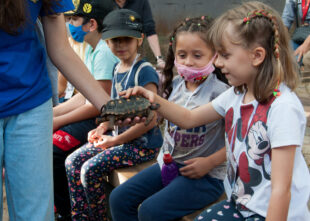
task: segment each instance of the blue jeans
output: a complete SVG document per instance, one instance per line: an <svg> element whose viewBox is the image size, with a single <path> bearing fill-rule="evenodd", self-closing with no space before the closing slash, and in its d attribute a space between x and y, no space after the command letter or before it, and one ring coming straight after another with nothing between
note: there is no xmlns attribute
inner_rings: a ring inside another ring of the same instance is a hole
<svg viewBox="0 0 310 221"><path fill-rule="evenodd" d="M35 108L20 114L0 119L0 172L4 164L5 170L5 181L10 221L50 221L54 220L53 202L53 188L52 165L52 101L50 98L47 102ZM2 188L0 188L0 197L2 198ZM2 200L1 201L1 212L0 216L2 217ZM0 176L1 184L2 182L2 176Z"/></svg>
<svg viewBox="0 0 310 221"><path fill-rule="evenodd" d="M222 181L211 177L207 175L199 179L190 179L183 176L179 176L172 181L168 186L163 187L161 179L161 171L158 164L155 164L140 172L130 179L113 190L109 198L110 208L113 220L114 221L138 221L160 221L174 220L184 216L204 207L209 204L217 200L222 194L224 190ZM141 203L139 210L137 209Z"/></svg>

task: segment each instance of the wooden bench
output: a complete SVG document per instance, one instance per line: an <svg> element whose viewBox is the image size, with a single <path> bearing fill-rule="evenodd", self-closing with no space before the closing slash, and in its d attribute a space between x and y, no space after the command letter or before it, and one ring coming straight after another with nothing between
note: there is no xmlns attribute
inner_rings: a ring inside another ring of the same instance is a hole
<svg viewBox="0 0 310 221"><path fill-rule="evenodd" d="M139 172L155 163L156 163L156 159L152 159L154 160L148 161L143 163L132 167L116 169L108 176L108 182L114 186L115 187L123 183L133 176Z"/></svg>

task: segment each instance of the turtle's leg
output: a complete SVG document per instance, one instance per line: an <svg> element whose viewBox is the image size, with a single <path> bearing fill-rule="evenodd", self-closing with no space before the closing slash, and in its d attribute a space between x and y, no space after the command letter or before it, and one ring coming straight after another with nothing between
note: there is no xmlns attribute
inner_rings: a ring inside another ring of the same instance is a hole
<svg viewBox="0 0 310 221"><path fill-rule="evenodd" d="M116 117L112 115L108 117L109 123L109 129L112 130L114 129L115 118Z"/></svg>
<svg viewBox="0 0 310 221"><path fill-rule="evenodd" d="M161 105L157 103L153 103L150 105L150 109L153 110L157 110L160 106Z"/></svg>
<svg viewBox="0 0 310 221"><path fill-rule="evenodd" d="M155 115L153 111L149 110L148 111L147 117L145 122L145 126L149 126L148 125L153 119Z"/></svg>

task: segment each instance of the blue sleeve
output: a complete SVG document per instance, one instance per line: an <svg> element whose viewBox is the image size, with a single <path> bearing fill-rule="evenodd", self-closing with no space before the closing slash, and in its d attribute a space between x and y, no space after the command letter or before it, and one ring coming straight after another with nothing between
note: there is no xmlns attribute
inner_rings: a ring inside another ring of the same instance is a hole
<svg viewBox="0 0 310 221"><path fill-rule="evenodd" d="M146 66L141 69L139 74L138 81L139 86L144 86L150 83L154 83L158 88L159 81L159 78L157 73L153 68L149 66Z"/></svg>
<svg viewBox="0 0 310 221"><path fill-rule="evenodd" d="M51 14L61 13L72 10L75 8L72 2L72 0L58 0L60 1L53 0L52 3L51 12L48 13ZM41 16L45 16L46 14L46 13L42 7L42 9L40 13Z"/></svg>
<svg viewBox="0 0 310 221"><path fill-rule="evenodd" d="M295 2L291 0L286 0L285 6L282 14L282 19L285 26L289 29L291 26L291 25L295 19Z"/></svg>

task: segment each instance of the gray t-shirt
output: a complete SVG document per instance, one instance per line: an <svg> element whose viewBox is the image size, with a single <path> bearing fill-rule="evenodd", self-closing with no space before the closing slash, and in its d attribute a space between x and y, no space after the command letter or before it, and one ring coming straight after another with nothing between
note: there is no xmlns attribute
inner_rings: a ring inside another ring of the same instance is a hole
<svg viewBox="0 0 310 221"><path fill-rule="evenodd" d="M184 164L183 161L198 157L206 157L214 153L225 146L224 133L224 120L222 119L206 125L202 125L191 129L182 129L173 125L170 121L168 124L168 130L175 143L174 149L172 155L175 161L180 164ZM173 81L173 90L169 98L169 100L188 109L193 109L198 107L211 101L227 89L227 85L217 79L216 75L212 74L193 92L189 91L186 87L185 82L179 75ZM209 173L210 176L220 179L224 179L226 169L226 165L225 163L213 169Z"/></svg>

